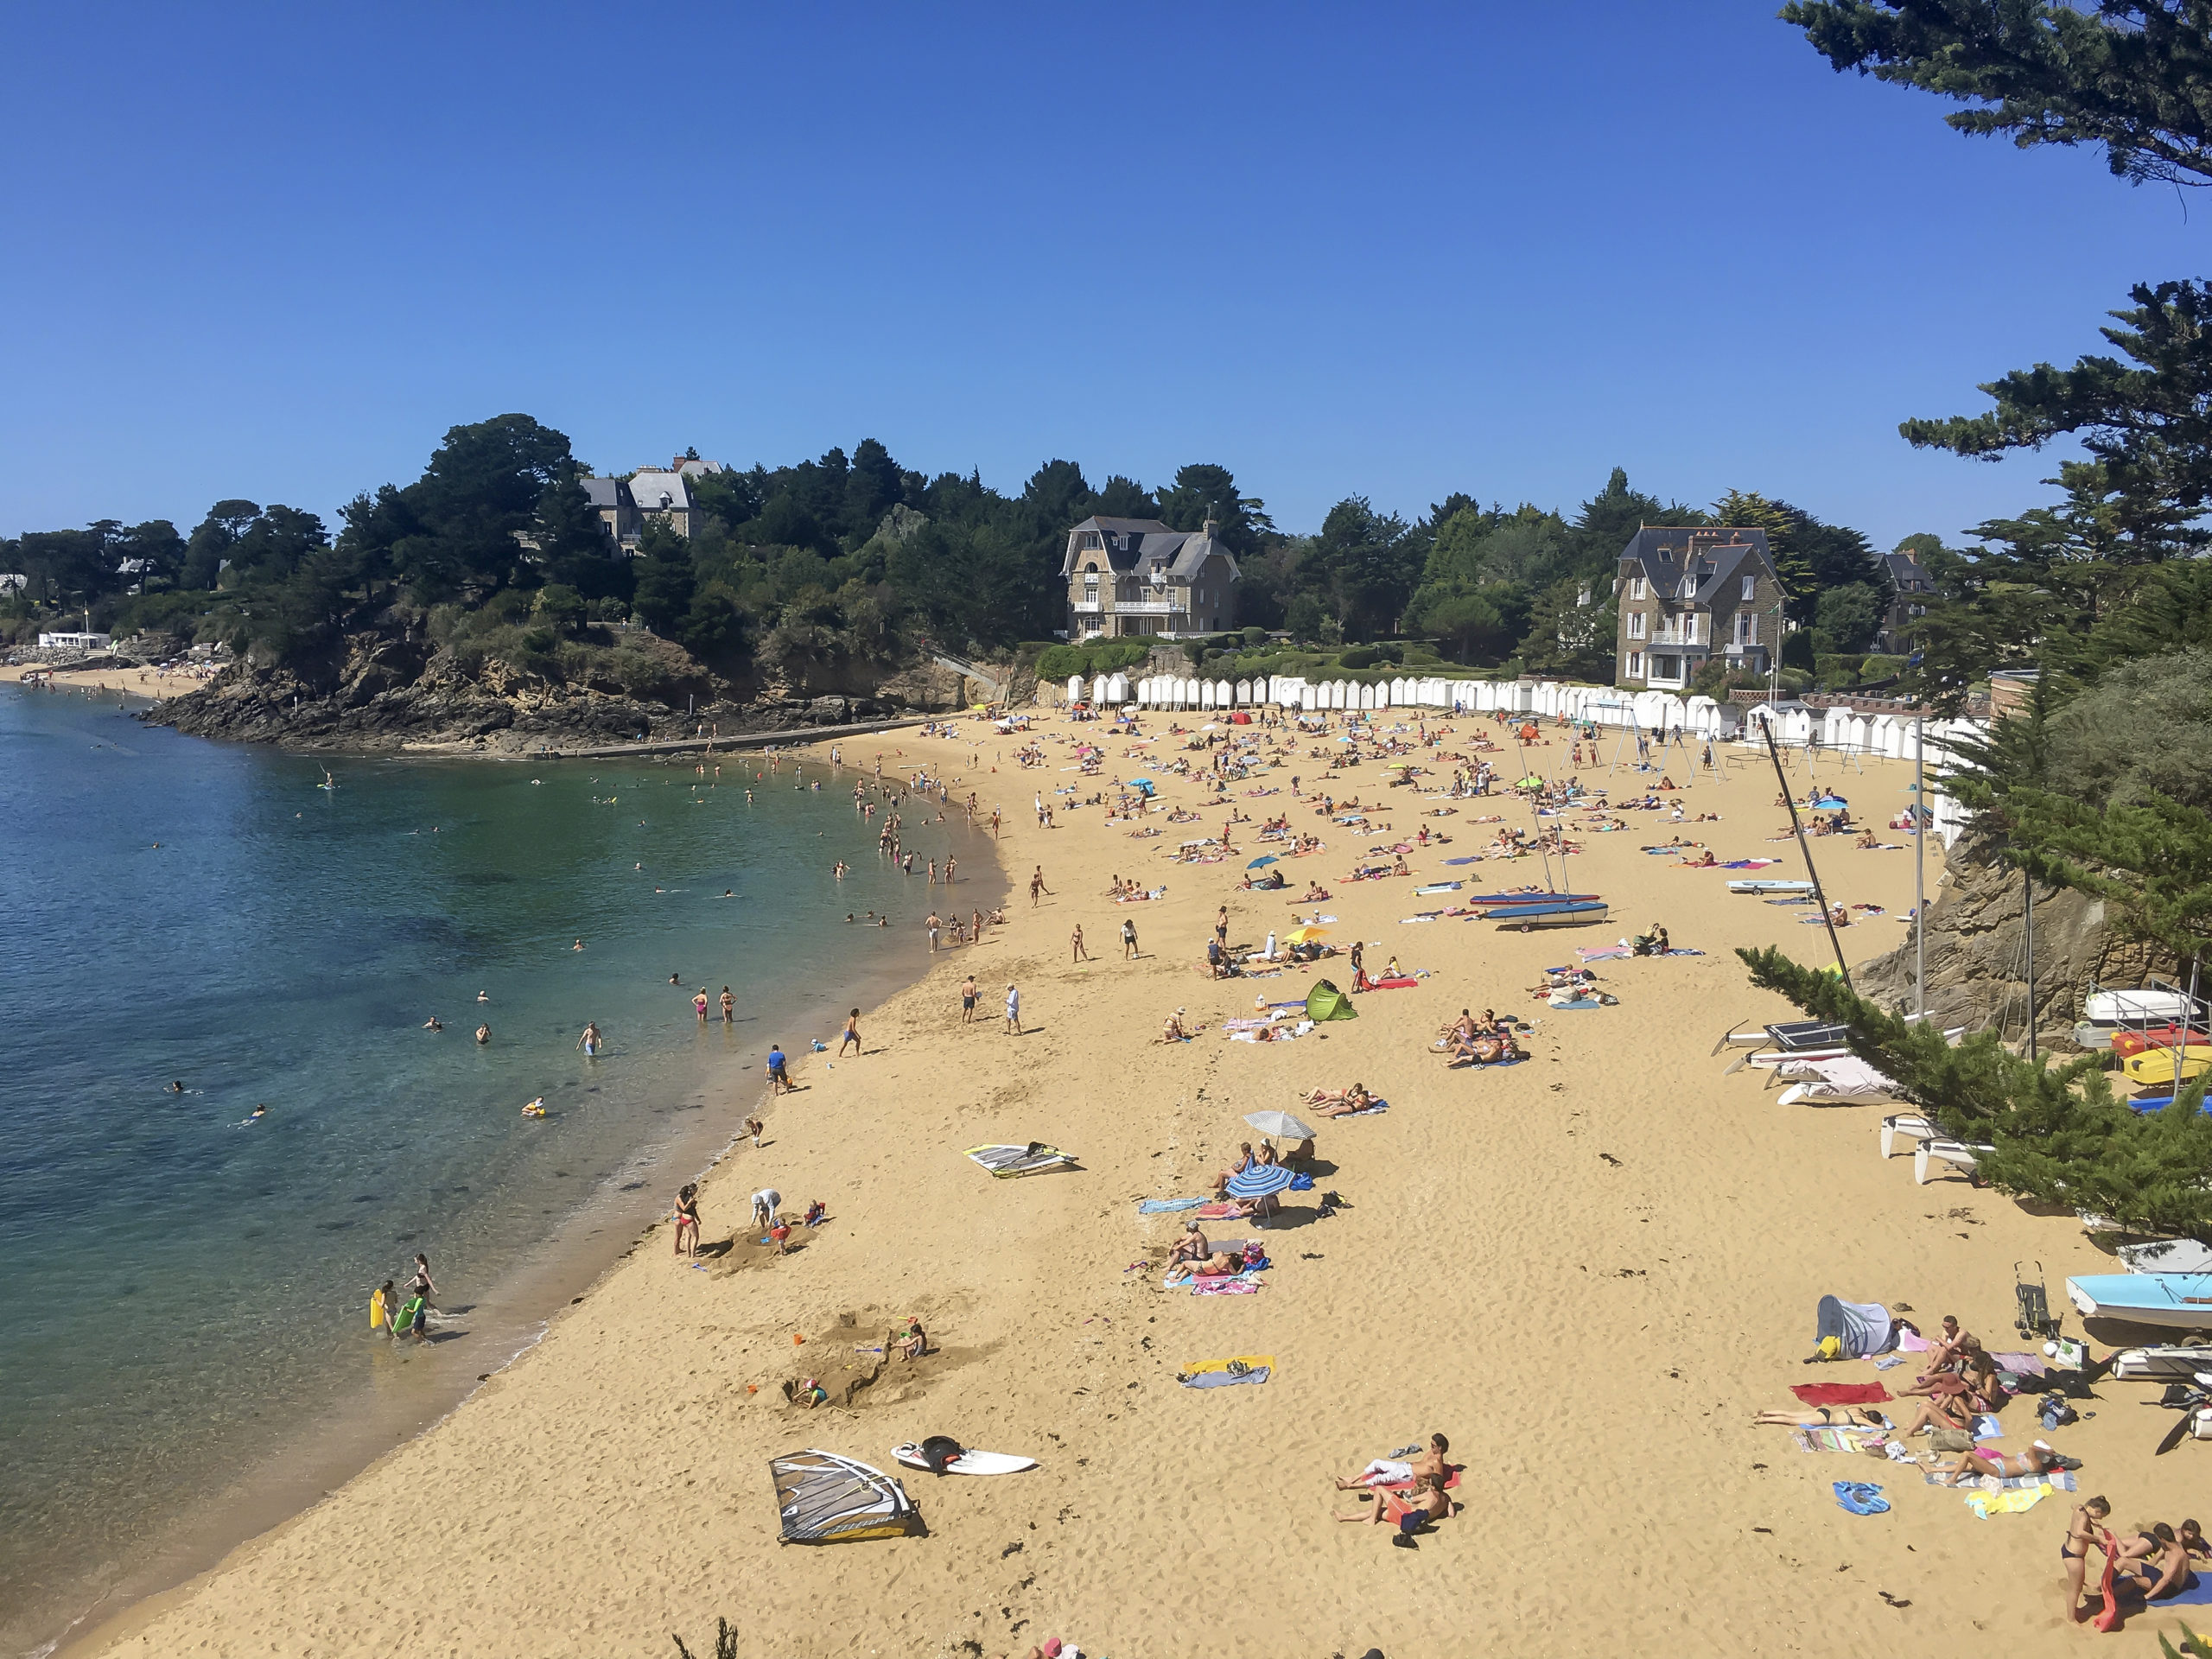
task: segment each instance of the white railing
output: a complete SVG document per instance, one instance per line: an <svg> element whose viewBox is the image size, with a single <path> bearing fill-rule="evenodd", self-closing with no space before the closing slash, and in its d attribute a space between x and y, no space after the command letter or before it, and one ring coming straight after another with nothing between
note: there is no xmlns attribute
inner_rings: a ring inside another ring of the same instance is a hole
<svg viewBox="0 0 2212 1659"><path fill-rule="evenodd" d="M1185 606L1179 601L1165 600L1117 601L1114 608L1120 613L1147 614L1171 614L1186 609Z"/></svg>
<svg viewBox="0 0 2212 1659"><path fill-rule="evenodd" d="M1103 607L1100 601L1093 598L1071 601L1071 608L1077 614L1097 614L1103 612Z"/></svg>

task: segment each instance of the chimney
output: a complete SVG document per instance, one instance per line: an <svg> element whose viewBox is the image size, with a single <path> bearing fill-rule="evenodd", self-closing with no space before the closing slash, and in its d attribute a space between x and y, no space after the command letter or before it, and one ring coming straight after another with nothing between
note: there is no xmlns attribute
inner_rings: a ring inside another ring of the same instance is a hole
<svg viewBox="0 0 2212 1659"><path fill-rule="evenodd" d="M1214 504L1210 503L1203 526L1203 533L1210 541L1217 537L1219 527Z"/></svg>

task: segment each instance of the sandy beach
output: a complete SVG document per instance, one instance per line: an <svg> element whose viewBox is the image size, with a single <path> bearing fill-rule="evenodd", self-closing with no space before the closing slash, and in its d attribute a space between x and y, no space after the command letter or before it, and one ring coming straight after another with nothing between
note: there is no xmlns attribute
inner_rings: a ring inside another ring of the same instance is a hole
<svg viewBox="0 0 2212 1659"><path fill-rule="evenodd" d="M48 683L57 690L98 690L118 692L160 702L204 687L207 680L182 672L164 673L154 669L111 668L88 671L63 669L54 671ZM0 683L19 683L30 675L48 672L43 664L0 665Z"/></svg>
<svg viewBox="0 0 2212 1659"><path fill-rule="evenodd" d="M1563 885L1611 900L1605 925L1522 935L1482 921L1402 919L1454 900L1414 887L1454 878L1475 892L1544 881L1537 859L1446 866L1489 843L1488 813L1529 823L1516 802L1418 800L1372 760L1328 780L1393 829L1361 838L1294 800L1288 778L1324 776L1309 738L1277 770L1233 787L1238 852L1215 864L1170 864L1161 849L1222 829L1218 807L1147 840L1090 805L1035 826L1033 795L1145 772L1169 805L1198 803L1201 786L1164 772L1182 742L1155 714L1141 759L1097 725L1038 719L1046 763L1029 770L988 726L887 744L886 773L921 763L1003 812L1007 921L861 1019L862 1054L799 1056L797 1091L763 1104L765 1146L738 1145L703 1184L705 1265L676 1258L664 1223L467 1402L307 1511L67 1650L125 1654L665 1656L673 1633L701 1653L727 1617L749 1654L1003 1655L1058 1635L1091 1655L1587 1653L1637 1645L1736 1654L1993 1646L2012 1655L2072 1651L2056 1554L2072 1498L1986 1521L1910 1469L1797 1449L1787 1430L1750 1424L1798 1382L1908 1379L1862 1363L1805 1368L1820 1296L1909 1305L1924 1329L1952 1312L1996 1349L2012 1348L2013 1262L2040 1260L2050 1281L2111 1265L2076 1224L1876 1156L1880 1105L1782 1108L1762 1071L1723 1076L1722 1031L1789 1011L1748 987L1733 947L1776 943L1821 961L1824 931L1643 847L1678 836L1800 875L1770 769L1745 751L1678 796L1694 823L1630 811L1625 832L1583 836ZM1262 1234L1272 1267L1257 1294L1198 1297L1160 1287L1161 1255L1184 1220L1136 1203L1206 1192L1260 1111L1358 1081L1390 1101L1387 1113L1319 1125L1316 1185ZM995 1480L904 1473L929 1535L810 1548L779 1547L769 1459L812 1446L889 1468L892 1446L939 1433L1040 1465ZM1220 1023L1351 974L1342 958L1261 979L1210 979L1202 956L1221 904L1243 949L1318 911L1338 918L1330 938L1428 976L1285 1045L1228 1041ZM2110 1384L2093 1421L2049 1434L2125 1522L2195 1514L2196 1446L2152 1460L2169 1416L2133 1408L2145 1385ZM1465 1510L1408 1550L1332 1516L1363 1510L1332 1479L1435 1430L1450 1436ZM1857 849L1841 836L1815 843L1832 898L1878 906L1841 935L1854 962L1905 938L1912 854ZM1545 969L1656 921L1699 955L1594 963L1617 1007L1553 1011L1528 994ZM1449 1071L1428 1045L1464 1006L1535 1020L1527 1064ZM1792 783L1827 782L1876 825L1902 807L1910 768L1797 756ZM1241 889L1258 823L1281 811L1326 849L1284 861L1287 892ZM752 1191L774 1186L792 1211L820 1198L830 1219L777 1259L742 1225ZM1035 1140L1074 1154L1077 1170L997 1181L962 1154L976 1143ZM1345 883L1355 864L1426 824L1454 840L1405 855L1414 877ZM1273 1357L1265 1386L1189 1390L1178 1370L1239 1354ZM916 1315L936 1349L913 1363L864 1353ZM1879 1481L1891 1512L1856 1517L1837 1506L1832 1481ZM805 1413L783 1397L798 1377L820 1377L832 1402ZM1074 773L1070 738L1105 745L1103 779ZM2006 1409L2007 1451L2038 1434L2027 1398ZM1175 1010L1210 1028L1186 1045L1154 1041ZM1548 730L1535 769L1567 772L1564 734ZM1116 874L1166 894L1126 906L1107 896ZM1497 728L1457 718L1445 753ZM1000 1017L1008 982L1021 988L1022 1035ZM972 972L982 1000L963 1024L957 986ZM1122 961L1122 920L1135 919L1142 955ZM1095 960L1070 962L1077 923ZM918 930L886 948L925 953Z"/></svg>

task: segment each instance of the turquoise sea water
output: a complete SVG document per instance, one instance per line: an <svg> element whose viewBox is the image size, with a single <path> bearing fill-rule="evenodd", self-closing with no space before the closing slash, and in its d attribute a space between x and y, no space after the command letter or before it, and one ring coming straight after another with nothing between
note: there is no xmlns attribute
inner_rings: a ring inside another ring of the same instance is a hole
<svg viewBox="0 0 2212 1659"><path fill-rule="evenodd" d="M0 690L0 1021L9 1035L0 1113L0 1652L31 1651L99 1599L148 1589L161 1559L197 1564L175 1535L207 1526L209 1494L248 1492L256 1470L321 1420L374 1415L409 1425L512 1353L546 1312L548 1241L602 1266L736 1128L771 1039L796 1050L922 963L918 926L935 891L882 861L850 796L861 768L769 766L759 754L723 757L719 782L678 764L337 760L327 791L321 761L183 738L130 720L116 700ZM452 1319L437 1343L398 1353L365 1332L369 1289L405 1272L416 1250L427 1252ZM999 893L983 836L907 805L907 845L963 860L962 909ZM739 1020L699 1026L690 995L730 986ZM610 1041L596 1061L574 1047L588 1018ZM892 930L844 925L847 911L888 913ZM848 761L893 750L890 738L849 743ZM542 1094L551 1116L525 1121L521 1104Z"/></svg>

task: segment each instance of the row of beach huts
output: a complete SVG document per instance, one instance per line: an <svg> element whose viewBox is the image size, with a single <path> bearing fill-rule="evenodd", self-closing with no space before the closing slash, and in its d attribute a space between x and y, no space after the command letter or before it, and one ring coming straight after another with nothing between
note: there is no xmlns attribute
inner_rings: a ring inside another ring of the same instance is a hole
<svg viewBox="0 0 2212 1659"><path fill-rule="evenodd" d="M1699 742L1762 741L1768 729L1782 747L1923 761L1931 779L1955 760L1954 741L1985 734L1983 721L1861 710L1840 705L1819 708L1789 700L1745 706L1656 690L1640 691L1547 680L1497 681L1409 677L1369 683L1281 677L1237 680L1116 674L1071 677L1065 687L1068 702L1174 711L1224 712L1270 706L1292 715L1389 711L1513 715L1636 731ZM1937 830L1948 844L1960 828L1955 804L1931 786L1929 803Z"/></svg>

